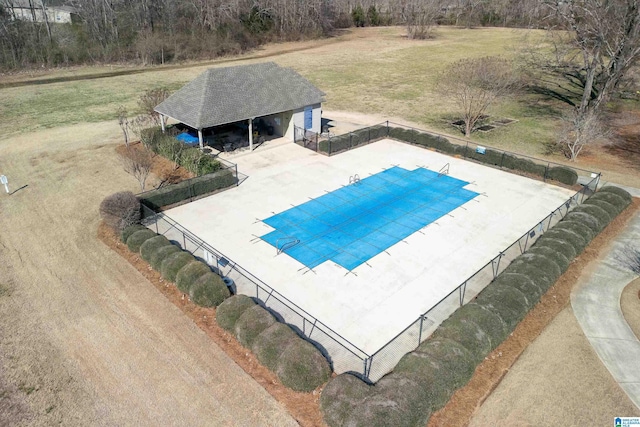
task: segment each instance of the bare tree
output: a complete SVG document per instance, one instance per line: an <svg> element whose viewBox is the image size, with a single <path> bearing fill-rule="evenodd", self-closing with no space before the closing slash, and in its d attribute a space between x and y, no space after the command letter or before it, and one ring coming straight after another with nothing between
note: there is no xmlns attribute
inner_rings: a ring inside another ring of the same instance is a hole
<svg viewBox="0 0 640 427"><path fill-rule="evenodd" d="M120 105L117 110L118 120L119 126L120 126L124 136L125 145L128 147L129 145L129 139L130 125L128 117L128 112L126 108L122 105Z"/></svg>
<svg viewBox="0 0 640 427"><path fill-rule="evenodd" d="M640 248L636 246L632 246L631 244L627 244L621 249L617 251L614 257L617 263L624 268L630 270L636 274L640 275Z"/></svg>
<svg viewBox="0 0 640 427"><path fill-rule="evenodd" d="M160 121L159 114L153 110L154 108L167 98L169 94L168 90L164 88L154 88L146 91L139 97L138 104L144 114L148 115L153 121L156 125L160 125Z"/></svg>
<svg viewBox="0 0 640 427"><path fill-rule="evenodd" d="M519 79L511 63L501 57L482 57L480 58L468 58L457 61L448 66L441 75L438 82L438 89L443 95L451 98L462 111L462 116L465 126L465 136L469 137L476 124L486 113L489 107L499 98L506 95L517 87Z"/></svg>
<svg viewBox="0 0 640 427"><path fill-rule="evenodd" d="M120 157L126 172L134 176L139 182L141 191L144 191L147 179L151 171L153 164L153 155L149 150L143 147L136 148L129 147Z"/></svg>
<svg viewBox="0 0 640 427"><path fill-rule="evenodd" d="M431 35L431 31L435 23L436 18L440 12L440 0L400 0L397 5L400 10L401 18L407 28L407 37L410 39L428 39Z"/></svg>
<svg viewBox="0 0 640 427"><path fill-rule="evenodd" d="M149 147L149 141L145 141L144 136L144 131L151 128L155 125L152 119L147 115L139 115L129 122L129 127L132 132L138 137L145 146Z"/></svg>
<svg viewBox="0 0 640 427"><path fill-rule="evenodd" d="M574 137L590 138L591 132L585 132L581 129L587 124L590 129L606 104L620 88L631 68L637 63L640 56L640 5L638 0L540 0L552 12L547 18L550 30L567 29L568 33L553 31L549 33L553 37L554 55L541 62L538 57L540 90L570 105L575 111L575 122ZM578 141L577 146L584 146L592 140Z"/></svg>
<svg viewBox="0 0 640 427"><path fill-rule="evenodd" d="M598 140L608 136L609 132L606 126L604 126L598 115L594 111L589 111L585 114L579 114L578 110L573 110L563 118L564 125L559 142L562 150L571 161L575 161L585 146Z"/></svg>

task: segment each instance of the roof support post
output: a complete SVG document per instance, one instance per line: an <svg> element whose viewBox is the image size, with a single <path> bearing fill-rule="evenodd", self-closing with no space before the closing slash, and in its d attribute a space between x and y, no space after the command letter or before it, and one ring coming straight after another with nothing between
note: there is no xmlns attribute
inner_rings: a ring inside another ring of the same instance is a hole
<svg viewBox="0 0 640 427"><path fill-rule="evenodd" d="M252 124L253 120L252 118L248 120L249 139L249 147L250 151L253 151L253 126Z"/></svg>
<svg viewBox="0 0 640 427"><path fill-rule="evenodd" d="M203 142L203 137L202 130L200 129L198 129L198 136L200 149L203 150L204 147Z"/></svg>
<svg viewBox="0 0 640 427"><path fill-rule="evenodd" d="M165 133L165 118L163 114L159 114L160 118L162 133Z"/></svg>

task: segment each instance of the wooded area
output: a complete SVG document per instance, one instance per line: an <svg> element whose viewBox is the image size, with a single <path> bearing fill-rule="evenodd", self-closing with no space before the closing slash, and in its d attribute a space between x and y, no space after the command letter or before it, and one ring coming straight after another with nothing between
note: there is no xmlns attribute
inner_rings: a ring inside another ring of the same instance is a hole
<svg viewBox="0 0 640 427"><path fill-rule="evenodd" d="M270 41L297 40L331 35L334 30L353 26L406 25L409 38L428 38L432 25L539 27L550 9L540 1L525 2L518 0L341 0L51 0L0 0L0 69L8 70L34 67L113 62L132 62L148 65L194 59L210 59L221 55L238 53ZM59 23L42 9L50 11L61 7L71 11L71 23Z"/></svg>

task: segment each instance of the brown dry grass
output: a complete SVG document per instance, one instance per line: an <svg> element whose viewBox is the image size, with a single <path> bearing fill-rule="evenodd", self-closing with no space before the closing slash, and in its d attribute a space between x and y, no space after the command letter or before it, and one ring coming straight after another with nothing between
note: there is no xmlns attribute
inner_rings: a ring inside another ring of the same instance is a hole
<svg viewBox="0 0 640 427"><path fill-rule="evenodd" d="M280 402L284 404L289 412L301 426L324 426L319 409L319 398L322 386L310 393L304 393L296 392L284 386L272 372L261 364L251 352L238 343L235 337L220 327L215 320L216 308L206 308L197 306L172 283L164 281L160 274L151 268L147 262L141 259L139 255L131 252L124 243L120 241L112 229L101 223L98 229L98 238L130 263L172 303L176 306L200 328L246 372Z"/></svg>
<svg viewBox="0 0 640 427"><path fill-rule="evenodd" d="M591 242L584 252L573 261L569 268L541 299L540 303L536 305L516 328L513 333L478 366L472 378L467 385L456 392L446 406L431 417L428 425L432 427L441 426L466 426L474 413L497 386L513 365L528 347L569 303L571 291L585 268L600 257L602 249L619 234L626 224L640 209L640 200L634 199L633 205L628 208ZM572 414L565 414L570 418Z"/></svg>
<svg viewBox="0 0 640 427"><path fill-rule="evenodd" d="M620 302L622 311L625 319L636 336L640 339L640 277L631 282L623 291Z"/></svg>

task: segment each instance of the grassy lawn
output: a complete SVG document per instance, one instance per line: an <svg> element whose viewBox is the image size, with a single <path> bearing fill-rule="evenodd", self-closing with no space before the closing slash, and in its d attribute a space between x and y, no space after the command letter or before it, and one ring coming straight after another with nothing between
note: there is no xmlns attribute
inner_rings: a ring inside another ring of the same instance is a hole
<svg viewBox="0 0 640 427"><path fill-rule="evenodd" d="M457 130L448 123L456 116L456 106L436 92L437 77L449 63L465 57L495 55L514 56L526 36L543 34L532 31L495 28L469 29L438 28L432 40L416 41L404 39L404 27L357 29L325 44L317 43L306 50L294 51L283 47L283 53L266 58L254 59L247 55L236 62L223 61L220 67L250 62L272 60L295 69L327 93L325 109L352 111L408 120L445 133L457 134ZM143 73L112 77L0 89L0 125L7 129L6 136L20 132L84 122L96 122L115 119L118 105L124 104L133 115L137 110L136 100L145 90L160 86L176 90L212 64L194 64L176 69L152 69ZM529 154L540 154L544 151L543 144L551 140L556 122L554 109L531 96L503 101L492 109L491 115L518 119L517 123L485 133L474 134L473 139L502 148ZM55 71L43 77L69 76L108 71L104 66L84 70L79 69Z"/></svg>

